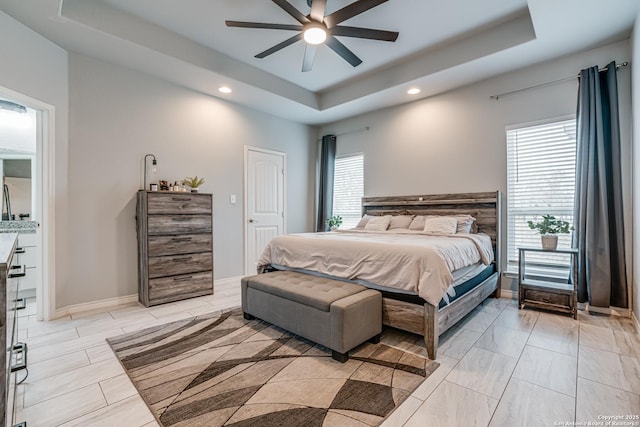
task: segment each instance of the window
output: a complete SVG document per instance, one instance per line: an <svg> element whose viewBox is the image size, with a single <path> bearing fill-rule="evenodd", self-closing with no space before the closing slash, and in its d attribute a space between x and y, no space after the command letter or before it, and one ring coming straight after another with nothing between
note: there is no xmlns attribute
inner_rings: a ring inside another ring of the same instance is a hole
<svg viewBox="0 0 640 427"><path fill-rule="evenodd" d="M341 228L345 229L355 227L359 221L362 215L362 198L364 194L364 156L360 154L336 158L335 163L333 201L333 215L339 215L344 219Z"/></svg>
<svg viewBox="0 0 640 427"><path fill-rule="evenodd" d="M518 247L540 247L540 238L538 233L528 227L527 220L540 221L543 214L550 214L573 224L573 215L575 184L576 144L576 119L570 119L531 126L507 129L507 136L507 271L516 272L518 267ZM569 257L541 253L536 256L532 254L527 256L527 261L545 270L560 272L569 265ZM559 234L558 247L571 247L571 236L568 234Z"/></svg>

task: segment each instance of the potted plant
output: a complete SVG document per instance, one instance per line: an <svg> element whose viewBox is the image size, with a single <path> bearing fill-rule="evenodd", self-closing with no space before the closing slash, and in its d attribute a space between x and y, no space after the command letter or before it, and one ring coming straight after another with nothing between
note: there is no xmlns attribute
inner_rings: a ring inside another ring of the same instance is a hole
<svg viewBox="0 0 640 427"><path fill-rule="evenodd" d="M343 220L341 216L337 215L332 216L326 220L327 225L328 225L331 231L334 231L342 224Z"/></svg>
<svg viewBox="0 0 640 427"><path fill-rule="evenodd" d="M543 215L541 222L528 221L528 225L530 229L536 230L540 233L541 237L542 248L546 250L555 250L557 247L557 241L559 233L567 234L574 229L567 221L561 220L552 215Z"/></svg>
<svg viewBox="0 0 640 427"><path fill-rule="evenodd" d="M193 177L188 177L183 180L183 185L190 187L191 187L191 192L196 193L198 192L198 188L205 182L203 178L200 178L197 176Z"/></svg>

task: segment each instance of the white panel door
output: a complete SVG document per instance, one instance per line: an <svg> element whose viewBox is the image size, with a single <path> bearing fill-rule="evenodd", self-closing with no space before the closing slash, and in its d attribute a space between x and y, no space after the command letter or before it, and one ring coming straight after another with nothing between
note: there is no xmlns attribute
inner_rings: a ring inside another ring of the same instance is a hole
<svg viewBox="0 0 640 427"><path fill-rule="evenodd" d="M246 228L246 240L245 263L246 274L255 274L258 261L264 249L272 238L285 233L284 222L285 190L284 184L285 168L285 154L248 148L246 154L245 176L246 212L245 218Z"/></svg>

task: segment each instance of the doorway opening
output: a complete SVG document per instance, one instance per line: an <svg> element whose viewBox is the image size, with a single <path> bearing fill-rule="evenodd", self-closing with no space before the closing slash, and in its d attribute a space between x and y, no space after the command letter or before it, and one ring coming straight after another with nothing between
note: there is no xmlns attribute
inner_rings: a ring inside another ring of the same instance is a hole
<svg viewBox="0 0 640 427"><path fill-rule="evenodd" d="M52 186L53 158L53 134L54 107L6 88L0 87L0 176L2 180L0 187L0 197L2 209L2 216L0 222L0 232L18 232L18 249L13 262L25 266L26 275L18 280L19 292L17 297L26 299L27 309L19 315L36 315L37 320L50 320L55 314L53 267L53 257L54 251L49 249L53 243L53 212L49 202L49 190Z"/></svg>

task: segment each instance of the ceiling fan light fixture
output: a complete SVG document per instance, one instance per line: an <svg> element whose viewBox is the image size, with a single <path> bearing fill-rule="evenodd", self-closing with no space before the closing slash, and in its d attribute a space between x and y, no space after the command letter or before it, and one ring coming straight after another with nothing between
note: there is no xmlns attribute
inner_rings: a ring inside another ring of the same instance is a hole
<svg viewBox="0 0 640 427"><path fill-rule="evenodd" d="M304 36L304 39L308 44L317 45L324 43L327 38L327 34L326 30L323 25L317 24L310 24L305 28L303 36Z"/></svg>

